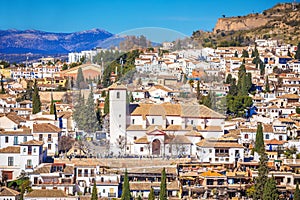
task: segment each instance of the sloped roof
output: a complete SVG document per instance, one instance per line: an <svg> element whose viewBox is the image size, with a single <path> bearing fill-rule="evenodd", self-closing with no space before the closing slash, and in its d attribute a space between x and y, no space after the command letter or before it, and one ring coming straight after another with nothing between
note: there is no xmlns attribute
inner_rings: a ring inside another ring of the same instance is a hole
<svg viewBox="0 0 300 200"><path fill-rule="evenodd" d="M162 104L142 104L136 105L136 107L131 111L131 115L133 116L137 116L142 115L144 120L147 116L178 116L185 117L206 118L216 118L225 119L225 116L224 116L209 108L203 105L184 105L178 104L164 103Z"/></svg>
<svg viewBox="0 0 300 200"><path fill-rule="evenodd" d="M0 153L20 153L20 147L18 146L10 146L0 149Z"/></svg>
<svg viewBox="0 0 300 200"><path fill-rule="evenodd" d="M220 147L227 148L244 148L243 145L242 145L237 142L230 141L226 142L228 141L218 140L211 140L206 139L202 140L196 144L197 146L202 147L207 147L216 148Z"/></svg>
<svg viewBox="0 0 300 200"><path fill-rule="evenodd" d="M172 140L170 143L175 144L192 144L192 143L186 136L182 135L176 135Z"/></svg>
<svg viewBox="0 0 300 200"><path fill-rule="evenodd" d="M117 83L114 83L107 89L112 90L126 90L127 88L125 85Z"/></svg>
<svg viewBox="0 0 300 200"><path fill-rule="evenodd" d="M33 133L57 133L61 131L61 129L54 125L49 123L43 123L39 124L33 124Z"/></svg>
<svg viewBox="0 0 300 200"><path fill-rule="evenodd" d="M25 197L38 198L45 198L49 197L50 198L52 197L63 198L68 196L64 193L65 192L59 189L42 189L40 190L34 190L31 192L25 195Z"/></svg>
<svg viewBox="0 0 300 200"><path fill-rule="evenodd" d="M274 138L275 139L267 140L263 141L265 142L265 145L283 145L283 144L287 142L285 141L280 141Z"/></svg>
<svg viewBox="0 0 300 200"><path fill-rule="evenodd" d="M134 141L135 144L149 144L149 142L146 135L144 136L139 138Z"/></svg>
<svg viewBox="0 0 300 200"><path fill-rule="evenodd" d="M201 133L195 130L192 130L190 131L186 133L185 132L185 136L198 137L203 137Z"/></svg>
<svg viewBox="0 0 300 200"><path fill-rule="evenodd" d="M21 143L21 145L28 146L39 146L43 145L43 141L31 140L26 142Z"/></svg>
<svg viewBox="0 0 300 200"><path fill-rule="evenodd" d="M1 187L0 190L0 196L16 196L21 194L17 191L7 187Z"/></svg>

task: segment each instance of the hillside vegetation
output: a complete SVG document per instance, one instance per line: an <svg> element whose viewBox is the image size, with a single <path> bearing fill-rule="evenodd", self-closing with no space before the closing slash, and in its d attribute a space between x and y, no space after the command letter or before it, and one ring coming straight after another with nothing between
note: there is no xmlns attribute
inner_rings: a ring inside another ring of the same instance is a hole
<svg viewBox="0 0 300 200"><path fill-rule="evenodd" d="M257 13L244 16L230 17L225 17L218 19L213 32L206 32L199 30L193 33L192 38L198 42L203 46L207 47L226 46L242 46L251 44L257 39L265 39L272 38L288 44L297 44L300 40L300 3L293 4L289 3L285 3L283 4L278 4L272 8L264 11L261 14Z"/></svg>

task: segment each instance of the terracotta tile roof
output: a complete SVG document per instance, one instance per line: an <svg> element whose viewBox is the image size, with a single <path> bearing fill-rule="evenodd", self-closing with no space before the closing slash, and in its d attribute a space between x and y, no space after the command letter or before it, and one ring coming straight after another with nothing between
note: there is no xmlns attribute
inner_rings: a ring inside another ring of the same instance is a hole
<svg viewBox="0 0 300 200"><path fill-rule="evenodd" d="M287 142L285 141L280 141L274 138L275 139L270 140L266 140L264 141L265 145L283 145L283 144Z"/></svg>
<svg viewBox="0 0 300 200"><path fill-rule="evenodd" d="M21 145L28 146L42 146L43 145L43 141L31 140L26 142L21 143Z"/></svg>
<svg viewBox="0 0 300 200"><path fill-rule="evenodd" d="M288 118L279 118L278 120L282 122L289 123L295 123L292 119Z"/></svg>
<svg viewBox="0 0 300 200"><path fill-rule="evenodd" d="M0 153L20 153L20 147L18 146L10 146L0 149Z"/></svg>
<svg viewBox="0 0 300 200"><path fill-rule="evenodd" d="M31 192L25 195L25 199L26 197L29 198L48 198L46 197L53 198L64 198L68 196L64 193L65 192L59 189L42 189L40 190L34 190Z"/></svg>
<svg viewBox="0 0 300 200"><path fill-rule="evenodd" d="M0 190L0 196L8 196L12 197L10 196L16 196L21 194L17 191L7 187L1 187Z"/></svg>
<svg viewBox="0 0 300 200"><path fill-rule="evenodd" d="M49 173L50 173L51 169L51 164L43 164L45 165L40 165L39 167L34 170L33 174Z"/></svg>
<svg viewBox="0 0 300 200"><path fill-rule="evenodd" d="M186 133L185 132L185 136L199 137L203 137L201 133L196 131L197 130L192 130L190 131Z"/></svg>
<svg viewBox="0 0 300 200"><path fill-rule="evenodd" d="M46 123L43 123L39 124L33 124L33 133L57 133L61 131L61 129L52 124Z"/></svg>
<svg viewBox="0 0 300 200"><path fill-rule="evenodd" d="M202 131L223 131L221 127L219 126L209 126L205 127L205 129L200 130Z"/></svg>
<svg viewBox="0 0 300 200"><path fill-rule="evenodd" d="M257 130L256 129L246 128L241 128L241 130L240 128L241 132L251 133L255 133Z"/></svg>
<svg viewBox="0 0 300 200"><path fill-rule="evenodd" d="M291 99L299 99L300 97L299 95L295 94L286 94L276 97L279 98L286 99L284 98Z"/></svg>
<svg viewBox="0 0 300 200"><path fill-rule="evenodd" d="M129 125L127 128L128 131L132 130L130 131L135 130L146 130L142 128L142 125Z"/></svg>
<svg viewBox="0 0 300 200"><path fill-rule="evenodd" d="M270 124L263 124L263 130L264 132L273 133L273 126Z"/></svg>
<svg viewBox="0 0 300 200"><path fill-rule="evenodd" d="M108 89L110 90L114 90L118 89L125 90L128 88L122 84L116 83L112 84Z"/></svg>
<svg viewBox="0 0 300 200"><path fill-rule="evenodd" d="M5 115L6 117L12 121L17 124L20 124L20 122L24 122L27 120L25 119L24 118L19 116L15 113L11 112L11 113Z"/></svg>
<svg viewBox="0 0 300 200"><path fill-rule="evenodd" d="M31 130L31 129L26 127L22 127L22 129L13 131L2 131L1 130L0 135L32 135Z"/></svg>
<svg viewBox="0 0 300 200"><path fill-rule="evenodd" d="M144 137L141 137L135 140L134 143L137 144L149 144L149 142L147 138L147 136L142 136Z"/></svg>
<svg viewBox="0 0 300 200"><path fill-rule="evenodd" d="M226 177L226 176L214 171L206 171L208 172L204 172L200 174L200 176L205 177Z"/></svg>
<svg viewBox="0 0 300 200"><path fill-rule="evenodd" d="M217 147L230 148L244 148L243 145L239 144L236 140L236 142L230 141L214 140L211 140L206 139L202 140L196 144L197 146L202 147L219 148Z"/></svg>
<svg viewBox="0 0 300 200"><path fill-rule="evenodd" d="M136 106L136 107L131 113L132 116L138 116L142 115L144 120L145 118L146 120L146 116L164 116L162 117L169 116L177 116L186 117L207 118L218 118L225 119L225 116L224 116L209 108L203 105L184 105L176 104L164 103L162 104L140 104Z"/></svg>

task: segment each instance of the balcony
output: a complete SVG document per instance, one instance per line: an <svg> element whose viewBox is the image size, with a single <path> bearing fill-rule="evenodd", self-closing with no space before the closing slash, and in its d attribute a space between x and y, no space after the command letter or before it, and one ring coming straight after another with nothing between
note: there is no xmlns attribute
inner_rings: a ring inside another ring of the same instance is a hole
<svg viewBox="0 0 300 200"><path fill-rule="evenodd" d="M31 165L27 165L26 163L25 168L26 169L33 169L33 166Z"/></svg>
<svg viewBox="0 0 300 200"><path fill-rule="evenodd" d="M108 193L108 197L112 197L110 198L116 197L116 193Z"/></svg>

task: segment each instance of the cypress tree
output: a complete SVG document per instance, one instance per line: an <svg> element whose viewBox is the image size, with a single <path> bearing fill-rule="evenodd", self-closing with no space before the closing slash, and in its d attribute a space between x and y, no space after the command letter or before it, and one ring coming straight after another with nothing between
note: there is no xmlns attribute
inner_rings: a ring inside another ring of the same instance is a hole
<svg viewBox="0 0 300 200"><path fill-rule="evenodd" d="M53 108L54 112L55 120L57 120L57 115L56 104L54 102Z"/></svg>
<svg viewBox="0 0 300 200"><path fill-rule="evenodd" d="M200 82L198 79L197 84L196 90L197 100L201 99L200 98Z"/></svg>
<svg viewBox="0 0 300 200"><path fill-rule="evenodd" d="M1 73L1 94L5 94L4 84L3 79L3 75Z"/></svg>
<svg viewBox="0 0 300 200"><path fill-rule="evenodd" d="M34 91L32 97L32 102L33 100L32 105L33 103L32 108L32 113L35 114L41 111L41 103L38 89L37 85L37 81L35 81L34 84Z"/></svg>
<svg viewBox="0 0 300 200"><path fill-rule="evenodd" d="M270 178L268 178L265 184L263 194L263 198L261 199L266 200L278 200L279 197L277 188L276 187L276 183L274 178L273 176Z"/></svg>
<svg viewBox="0 0 300 200"><path fill-rule="evenodd" d="M167 200L167 193L166 178L166 172L164 167L161 174L161 179L160 190L159 199L162 200Z"/></svg>
<svg viewBox="0 0 300 200"><path fill-rule="evenodd" d="M296 187L296 189L294 193L294 200L300 200L300 194L299 185L297 182Z"/></svg>
<svg viewBox="0 0 300 200"><path fill-rule="evenodd" d="M233 96L236 96L238 92L238 89L236 84L236 80L237 79L233 78L229 89L229 94Z"/></svg>
<svg viewBox="0 0 300 200"><path fill-rule="evenodd" d="M91 200L98 200L98 194L96 186L96 181L94 180L93 188L92 189L92 193Z"/></svg>
<svg viewBox="0 0 300 200"><path fill-rule="evenodd" d="M104 113L106 116L109 112L109 93L108 91L106 98L105 97L104 108Z"/></svg>
<svg viewBox="0 0 300 200"><path fill-rule="evenodd" d="M54 114L54 108L53 95L51 91L51 99L50 110L50 114Z"/></svg>
<svg viewBox="0 0 300 200"><path fill-rule="evenodd" d="M82 84L83 82L84 84L84 80L85 80L83 75L82 68L79 68L77 72L76 85L77 88L82 89L83 89Z"/></svg>
<svg viewBox="0 0 300 200"><path fill-rule="evenodd" d="M270 92L269 81L268 76L266 76L266 83L265 88L266 92Z"/></svg>
<svg viewBox="0 0 300 200"><path fill-rule="evenodd" d="M128 176L127 169L125 171L123 186L122 189L122 193L121 200L130 200L131 198L130 188Z"/></svg>
<svg viewBox="0 0 300 200"><path fill-rule="evenodd" d="M256 138L255 143L255 148L254 150L259 154L263 153L265 150L263 136L263 130L262 125L260 122L257 126Z"/></svg>
<svg viewBox="0 0 300 200"><path fill-rule="evenodd" d="M85 107L84 102L84 97L81 93L81 90L78 95L77 101L75 102L73 116L74 120L76 123L78 128L81 129L82 129L84 120L83 121L85 113L84 112L85 109L83 108Z"/></svg>
<svg viewBox="0 0 300 200"><path fill-rule="evenodd" d="M239 52L235 51L234 57L238 57L238 53Z"/></svg>
<svg viewBox="0 0 300 200"><path fill-rule="evenodd" d="M265 150L263 136L262 124L260 122L257 127L256 139L255 144L255 148L254 150L258 153L260 157L259 159L258 176L255 180L255 193L253 199L256 200L261 199L263 196L264 192L264 188L265 186L268 173L267 161L268 159L267 155L265 152Z"/></svg>
<svg viewBox="0 0 300 200"><path fill-rule="evenodd" d="M247 50L243 49L242 53L242 57L245 58L249 58L249 54Z"/></svg>
<svg viewBox="0 0 300 200"><path fill-rule="evenodd" d="M225 84L226 83L227 84L231 84L232 82L232 75L229 73L226 78Z"/></svg>
<svg viewBox="0 0 300 200"><path fill-rule="evenodd" d="M148 198L148 200L155 200L155 197L154 190L151 186L150 192Z"/></svg>

